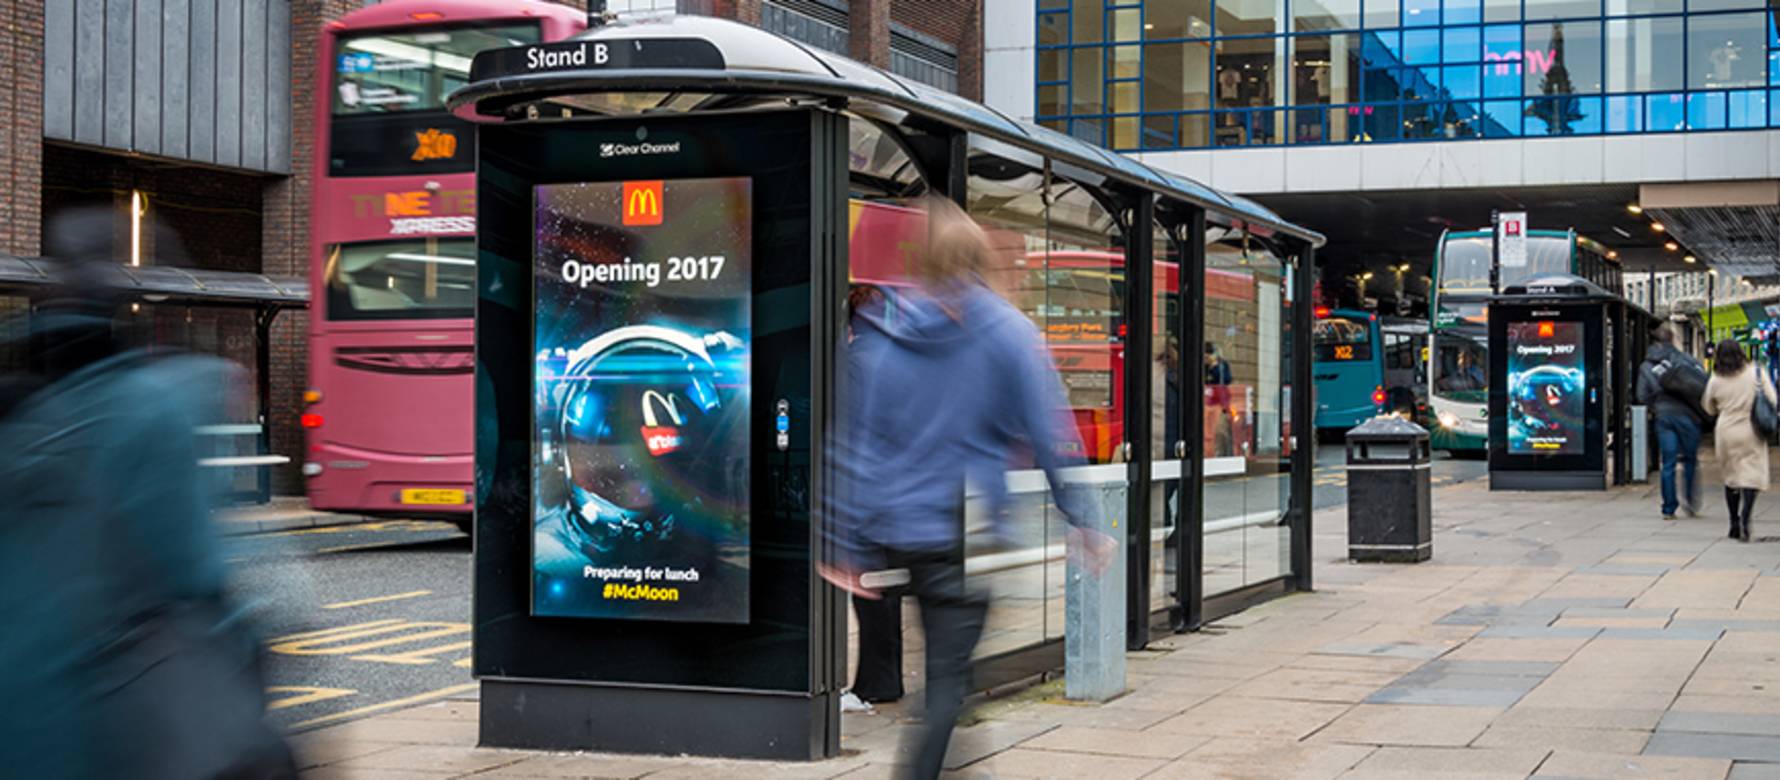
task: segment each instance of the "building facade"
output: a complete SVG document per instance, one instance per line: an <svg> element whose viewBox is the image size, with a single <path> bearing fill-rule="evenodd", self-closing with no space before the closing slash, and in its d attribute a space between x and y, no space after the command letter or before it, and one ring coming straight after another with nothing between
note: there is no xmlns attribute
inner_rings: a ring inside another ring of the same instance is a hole
<svg viewBox="0 0 1780 780"><path fill-rule="evenodd" d="M1775 210L1780 204L1780 94L1775 15L1753 0L1009 0L991 5L985 53L989 102L1000 109L1219 187L1255 197L1289 218L1330 233L1330 273L1408 260L1425 269L1441 230L1483 227L1493 210L1527 210L1540 228L1575 228L1621 253L1628 271L1686 271L1680 259L1690 253L1734 276L1775 276Z"/></svg>
<svg viewBox="0 0 1780 780"><path fill-rule="evenodd" d="M375 0L0 0L0 129L0 256L32 258L46 254L45 236L61 215L90 208L111 213L110 252L122 265L164 266L289 277L306 277L314 154L315 58L323 24ZM981 95L981 0L618 0L606 4L610 12L674 10L736 19L863 60L906 77L972 96ZM292 456L293 464L275 474L279 492L301 492L302 432L298 425L306 376L306 316L286 309L269 324L269 360L258 364L255 314L247 309L143 304L132 307L126 326L141 342L211 351L267 377L271 400L250 412L269 428L271 452ZM0 290L0 338L24 333L29 293ZM23 368L22 350L0 350L0 371ZM550 0L585 10L587 0Z"/></svg>

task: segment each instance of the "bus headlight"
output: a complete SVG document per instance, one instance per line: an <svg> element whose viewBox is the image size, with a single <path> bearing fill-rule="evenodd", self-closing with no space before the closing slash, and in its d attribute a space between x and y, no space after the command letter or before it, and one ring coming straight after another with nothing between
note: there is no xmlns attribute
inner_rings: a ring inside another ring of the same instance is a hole
<svg viewBox="0 0 1780 780"><path fill-rule="evenodd" d="M1442 411L1437 414L1437 418L1442 427L1451 429L1459 426L1460 422L1459 418L1454 414L1448 411Z"/></svg>

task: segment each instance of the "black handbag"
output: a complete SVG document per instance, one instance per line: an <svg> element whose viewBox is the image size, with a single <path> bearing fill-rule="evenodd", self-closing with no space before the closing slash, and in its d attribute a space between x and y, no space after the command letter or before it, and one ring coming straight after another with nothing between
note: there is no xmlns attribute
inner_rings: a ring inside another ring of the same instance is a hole
<svg viewBox="0 0 1780 780"><path fill-rule="evenodd" d="M1759 367L1751 368L1755 375L1756 391L1750 417L1755 430L1764 441L1772 442L1780 425L1780 416L1777 412L1774 403L1769 401L1763 389L1767 382Z"/></svg>

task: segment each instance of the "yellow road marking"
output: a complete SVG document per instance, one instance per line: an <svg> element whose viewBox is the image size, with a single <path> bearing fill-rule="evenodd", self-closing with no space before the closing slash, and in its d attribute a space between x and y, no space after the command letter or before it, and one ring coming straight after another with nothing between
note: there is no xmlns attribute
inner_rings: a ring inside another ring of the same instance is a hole
<svg viewBox="0 0 1780 780"><path fill-rule="evenodd" d="M349 689L303 686L268 686L265 690L269 693L290 693L295 695L274 699L267 704L267 710L276 710L356 694L357 690Z"/></svg>
<svg viewBox="0 0 1780 780"><path fill-rule="evenodd" d="M459 668L470 668L472 664L472 657L467 657L454 662L453 661L453 666Z"/></svg>
<svg viewBox="0 0 1780 780"><path fill-rule="evenodd" d="M423 665L432 663L435 659L429 656L459 650L469 649L473 644L469 641L461 641L395 654L373 654L352 656L352 660L357 660L410 665Z"/></svg>
<svg viewBox="0 0 1780 780"><path fill-rule="evenodd" d="M324 605L323 609L333 610L406 599L433 594L431 590L417 590L404 593L340 602Z"/></svg>
<svg viewBox="0 0 1780 780"><path fill-rule="evenodd" d="M343 633L380 626L386 626L403 622L397 619L382 619L367 622L296 633L270 639L267 644L279 643Z"/></svg>
<svg viewBox="0 0 1780 780"><path fill-rule="evenodd" d="M471 627L466 623L407 621L394 621L393 625L379 625L274 643L268 648L271 652L289 655L349 655L388 646L469 633ZM386 635L399 635L335 646L336 642Z"/></svg>
<svg viewBox="0 0 1780 780"><path fill-rule="evenodd" d="M337 721L381 711L409 706L448 697L477 689L478 683L470 682L411 696L326 715L293 724L290 728L303 728Z"/></svg>

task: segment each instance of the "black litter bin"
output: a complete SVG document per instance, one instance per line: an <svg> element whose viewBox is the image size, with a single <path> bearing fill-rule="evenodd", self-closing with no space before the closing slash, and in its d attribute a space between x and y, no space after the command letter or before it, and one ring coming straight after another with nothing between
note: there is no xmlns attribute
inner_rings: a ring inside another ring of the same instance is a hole
<svg viewBox="0 0 1780 780"><path fill-rule="evenodd" d="M1346 436L1348 479L1348 543L1350 560L1367 562L1418 562L1431 558L1432 544L1430 476L1431 454L1427 429L1396 416L1378 417L1350 430Z"/></svg>

